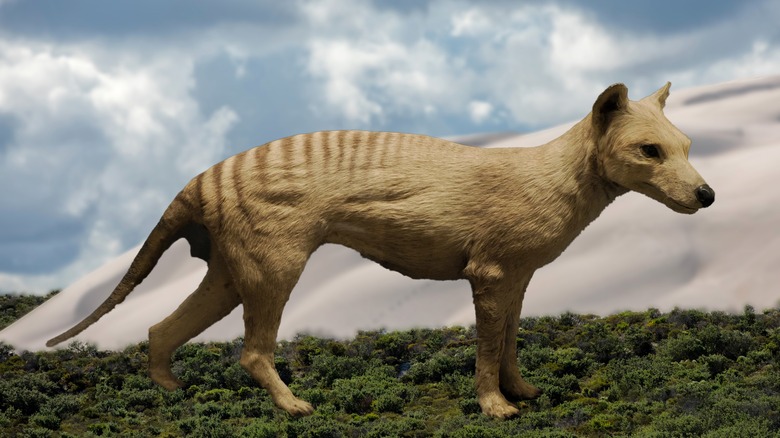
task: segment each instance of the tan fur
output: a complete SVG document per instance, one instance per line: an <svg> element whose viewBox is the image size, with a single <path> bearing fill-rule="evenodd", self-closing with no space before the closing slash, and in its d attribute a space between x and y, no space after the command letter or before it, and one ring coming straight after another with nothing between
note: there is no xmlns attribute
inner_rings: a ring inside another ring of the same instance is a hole
<svg viewBox="0 0 780 438"><path fill-rule="evenodd" d="M197 290L170 316L150 329L150 375L155 382L173 391L182 384L169 370L172 351L243 303L245 326L245 344L240 363L270 394L277 405L293 415L310 415L313 406L295 397L275 372L273 356L282 310L311 253L324 243L338 243L359 251L363 256L410 277L445 280L468 279L473 289L478 335L476 386L483 413L497 418L518 414L518 408L506 399L534 398L540 391L522 378L517 368L516 336L524 293L535 270L557 258L570 243L613 199L629 190L641 192L679 212L692 213L702 206L695 191L705 183L687 161L690 140L672 125L662 113L670 84L639 102L628 101L626 87L617 83L601 93L590 114L559 138L536 148L479 149L425 136L395 133L347 131L317 132L278 140L233 156L195 177L174 199L112 295L84 321L46 344L52 346L77 334L116 306L151 270L164 250L180 236L189 239L194 254L208 260L208 272ZM656 158L643 155L641 145L656 144L662 155Z"/></svg>

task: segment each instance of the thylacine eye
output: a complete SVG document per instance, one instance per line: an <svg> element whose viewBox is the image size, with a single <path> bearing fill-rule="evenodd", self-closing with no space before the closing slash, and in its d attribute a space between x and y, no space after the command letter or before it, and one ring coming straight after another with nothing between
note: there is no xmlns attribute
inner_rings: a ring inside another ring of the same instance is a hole
<svg viewBox="0 0 780 438"><path fill-rule="evenodd" d="M657 145L651 144L645 144L640 146L640 148L644 156L650 158L658 158L660 155L660 153Z"/></svg>

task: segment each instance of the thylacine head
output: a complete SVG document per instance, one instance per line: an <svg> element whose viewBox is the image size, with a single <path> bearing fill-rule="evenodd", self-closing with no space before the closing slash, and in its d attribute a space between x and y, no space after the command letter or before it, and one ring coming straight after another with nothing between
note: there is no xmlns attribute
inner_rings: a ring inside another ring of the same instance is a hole
<svg viewBox="0 0 780 438"><path fill-rule="evenodd" d="M667 82L662 88L639 101L628 100L626 85L615 84L607 88L594 103L591 119L603 176L611 182L623 187L646 195L662 203L676 212L691 214L714 203L714 191L704 180L688 161L688 156L691 140L670 122L663 113L671 84Z"/></svg>

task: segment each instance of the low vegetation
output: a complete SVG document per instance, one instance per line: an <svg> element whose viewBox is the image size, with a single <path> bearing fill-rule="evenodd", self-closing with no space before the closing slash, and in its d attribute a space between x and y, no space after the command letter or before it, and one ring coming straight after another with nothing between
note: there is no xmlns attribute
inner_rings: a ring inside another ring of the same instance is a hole
<svg viewBox="0 0 780 438"><path fill-rule="evenodd" d="M602 317L566 313L556 317L524 318L517 336L522 373L545 393L537 400L520 402L522 416L505 422L482 417L474 392L475 336L473 327L393 332L362 332L348 342L305 336L278 345L276 367L295 393L316 405L315 415L295 419L276 408L238 364L242 341L185 345L175 353L173 368L188 387L171 393L154 385L146 375L148 343L133 345L120 352L104 351L77 342L56 352L14 352L10 345L0 344L0 436L118 436L207 437L495 437L553 437L617 435L647 437L775 437L780 426L780 309L756 313L750 306L739 315L691 310L628 312Z"/></svg>

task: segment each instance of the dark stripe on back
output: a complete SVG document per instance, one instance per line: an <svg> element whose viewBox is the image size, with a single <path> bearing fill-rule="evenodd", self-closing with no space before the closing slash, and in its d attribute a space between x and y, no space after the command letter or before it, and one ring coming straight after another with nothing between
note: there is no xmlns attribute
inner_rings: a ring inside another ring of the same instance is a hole
<svg viewBox="0 0 780 438"><path fill-rule="evenodd" d="M354 131L349 131L349 148L350 152L349 167L349 177L351 181L355 169L357 165L358 155L360 144L358 137L358 132Z"/></svg>
<svg viewBox="0 0 780 438"><path fill-rule="evenodd" d="M373 131L368 134L366 144L362 147L366 148L366 157L364 165L365 168L370 168L375 166L377 147L378 147L377 143L379 136L379 132Z"/></svg>
<svg viewBox="0 0 780 438"><path fill-rule="evenodd" d="M293 152L292 154L293 137L287 137L280 140L276 146L280 148L281 156L281 163L278 163L280 167L285 170L291 170L294 166L292 160Z"/></svg>
<svg viewBox="0 0 780 438"><path fill-rule="evenodd" d="M338 155L337 170L341 170L344 164L345 144L344 145L347 132L342 130L337 132L337 138L335 147L337 147L339 152Z"/></svg>
<svg viewBox="0 0 780 438"><path fill-rule="evenodd" d="M216 165L212 167L213 175L212 181L213 180L215 196L214 202L216 206L216 219L215 223L217 228L221 228L223 219L223 206L224 202L222 190L222 184L221 177L223 162L221 162Z"/></svg>
<svg viewBox="0 0 780 438"><path fill-rule="evenodd" d="M286 190L276 191L263 191L261 197L264 202L278 206L287 206L291 207L300 205L305 196L305 192L293 191L291 188Z"/></svg>
<svg viewBox="0 0 780 438"><path fill-rule="evenodd" d="M204 202L203 195L202 180L204 173L202 173L195 177L195 190L197 197L197 199L201 209L202 211L204 208Z"/></svg>
<svg viewBox="0 0 780 438"><path fill-rule="evenodd" d="M242 172L244 167L244 163L247 158L248 153L248 152L243 152L235 156L235 161L232 176L232 182L235 188L236 194L236 206L241 214L244 221L250 222L251 218L251 213L249 210L244 198L244 193L245 188L242 183Z"/></svg>
<svg viewBox="0 0 780 438"><path fill-rule="evenodd" d="M331 149L327 143L327 138L324 132L318 132L314 134L317 135L318 144L317 146L322 149L323 155L323 161L322 168L325 172L329 172L329 168L331 155Z"/></svg>
<svg viewBox="0 0 780 438"><path fill-rule="evenodd" d="M187 209L191 211L196 209L196 206L188 199L184 193L185 192L180 192L176 197L174 200L178 202L184 206Z"/></svg>
<svg viewBox="0 0 780 438"><path fill-rule="evenodd" d="M306 134L304 140L303 149L304 158L305 162L304 163L307 175L309 173L313 165L313 158L312 160L313 149L312 144L313 140L311 134Z"/></svg>
<svg viewBox="0 0 780 438"><path fill-rule="evenodd" d="M268 174L267 170L269 167L269 152L270 145L271 144L254 149L253 160L254 158L254 166L256 170L256 176L258 179L258 184L263 184L267 183L268 179Z"/></svg>
<svg viewBox="0 0 780 438"><path fill-rule="evenodd" d="M387 163L391 139L391 133L383 132L380 148L381 149L379 167L383 168L387 167Z"/></svg>

